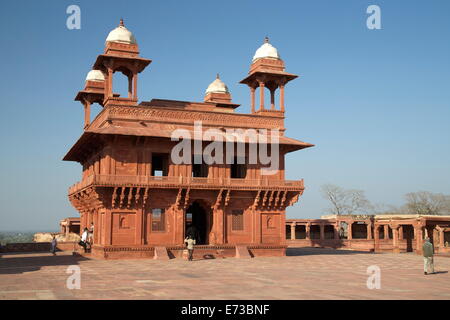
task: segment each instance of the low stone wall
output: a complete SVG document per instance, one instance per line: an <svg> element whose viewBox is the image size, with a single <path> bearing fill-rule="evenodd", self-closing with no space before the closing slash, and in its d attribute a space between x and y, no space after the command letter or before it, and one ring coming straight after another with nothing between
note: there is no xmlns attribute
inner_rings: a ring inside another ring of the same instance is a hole
<svg viewBox="0 0 450 320"><path fill-rule="evenodd" d="M60 251L74 251L78 250L79 247L78 242L73 241L71 242L58 242L57 245L57 249Z"/></svg>
<svg viewBox="0 0 450 320"><path fill-rule="evenodd" d="M286 256L286 253L287 245L275 245L249 245L248 248L252 257L261 257L280 256Z"/></svg>
<svg viewBox="0 0 450 320"><path fill-rule="evenodd" d="M99 246L93 245L91 252L91 256L96 258L103 259L149 259L154 257L154 247L150 245L142 246ZM232 258L236 256L236 249L235 245L229 244L223 245L198 245L194 247L194 259L211 259ZM279 245L247 245L250 255L254 257L275 256L285 256L287 246ZM176 246L170 245L166 247L170 258L183 258L183 252L187 248L184 246Z"/></svg>
<svg viewBox="0 0 450 320"><path fill-rule="evenodd" d="M127 259L154 258L154 248L146 246L98 246L94 245L91 250L91 255L96 258L103 259ZM79 252L83 252L81 248Z"/></svg>
<svg viewBox="0 0 450 320"><path fill-rule="evenodd" d="M0 248L0 252L6 253L33 252L50 252L51 248L51 242L32 242L30 243L8 243ZM57 242L57 251L72 251L79 246L76 242Z"/></svg>
<svg viewBox="0 0 450 320"><path fill-rule="evenodd" d="M293 240L285 240L289 247L315 247L340 249L346 249L360 251L366 251L371 252L375 251L375 241L372 239L353 239L349 240L345 239L326 239L322 240L318 239L309 240L305 239L297 239ZM408 240L402 239L398 241L399 252L415 252L416 248L416 240L411 240L408 244ZM393 252L393 239L380 239L379 242L378 252Z"/></svg>
<svg viewBox="0 0 450 320"><path fill-rule="evenodd" d="M4 246L2 246L0 250L4 253L23 252L37 252L50 251L51 245L51 243L47 242L42 242L38 243L33 242L29 243L8 243Z"/></svg>
<svg viewBox="0 0 450 320"><path fill-rule="evenodd" d="M326 239L322 240L318 239L296 239L294 240L286 240L287 245L290 247L310 247L331 248L336 249L340 248L344 249L360 251L365 251L370 252L374 251L374 240L360 239L354 239L350 240L342 239ZM392 250L392 244L391 247Z"/></svg>
<svg viewBox="0 0 450 320"><path fill-rule="evenodd" d="M212 246L204 245L198 245L194 247L194 251L193 258L196 259L212 259L229 258L234 257L236 253L236 249L234 245L210 245ZM183 246L171 246L167 248L170 255L169 256L173 258L183 258L183 251L188 249Z"/></svg>

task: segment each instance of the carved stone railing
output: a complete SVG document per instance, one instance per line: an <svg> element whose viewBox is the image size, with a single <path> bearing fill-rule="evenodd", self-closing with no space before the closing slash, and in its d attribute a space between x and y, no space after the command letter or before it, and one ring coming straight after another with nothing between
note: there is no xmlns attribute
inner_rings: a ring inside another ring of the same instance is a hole
<svg viewBox="0 0 450 320"><path fill-rule="evenodd" d="M176 176L147 176L99 175L92 175L73 185L69 189L69 195L82 190L87 187L91 186L120 187L136 187L187 188L210 189L233 188L245 190L275 189L282 190L293 191L304 190L304 184L303 179L299 180L280 180L258 179L244 179L222 178L204 178Z"/></svg>

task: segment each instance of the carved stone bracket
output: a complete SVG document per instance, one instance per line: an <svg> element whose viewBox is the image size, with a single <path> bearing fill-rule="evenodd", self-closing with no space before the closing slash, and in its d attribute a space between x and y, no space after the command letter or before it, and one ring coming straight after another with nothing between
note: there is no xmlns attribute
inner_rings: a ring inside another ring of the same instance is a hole
<svg viewBox="0 0 450 320"><path fill-rule="evenodd" d="M216 201L214 205L213 206L213 210L216 210L220 205L222 201L222 196L224 189L220 189L220 191L218 193Z"/></svg>
<svg viewBox="0 0 450 320"><path fill-rule="evenodd" d="M186 192L186 193L184 201L185 200L184 202L183 209L186 209L189 202L190 194L190 188L188 188Z"/></svg>
<svg viewBox="0 0 450 320"><path fill-rule="evenodd" d="M224 206L226 207L228 205L230 198L231 190L229 189L228 188L227 193L225 199Z"/></svg>
<svg viewBox="0 0 450 320"><path fill-rule="evenodd" d="M258 190L257 194L256 194L254 202L252 207L254 211L256 209L260 200L260 198L261 190Z"/></svg>

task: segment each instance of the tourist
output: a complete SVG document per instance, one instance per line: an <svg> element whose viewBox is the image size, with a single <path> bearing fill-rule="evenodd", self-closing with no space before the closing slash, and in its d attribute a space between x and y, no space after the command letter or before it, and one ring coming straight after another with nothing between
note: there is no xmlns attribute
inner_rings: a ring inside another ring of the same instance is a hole
<svg viewBox="0 0 450 320"><path fill-rule="evenodd" d="M427 275L431 269L431 274L434 274L434 268L433 253L434 255L433 248L433 244L431 243L429 237L425 238L425 241L422 248L423 249L424 263L424 274Z"/></svg>
<svg viewBox="0 0 450 320"><path fill-rule="evenodd" d="M51 247L51 251L53 255L56 255L56 251L57 243L56 236L54 235L52 235Z"/></svg>
<svg viewBox="0 0 450 320"><path fill-rule="evenodd" d="M87 252L88 240L88 228L84 228L81 238L81 241L79 243L84 249L85 254Z"/></svg>
<svg viewBox="0 0 450 320"><path fill-rule="evenodd" d="M90 227L89 230L89 237L88 237L90 245L94 244L93 243L94 237L94 223L92 222Z"/></svg>
<svg viewBox="0 0 450 320"><path fill-rule="evenodd" d="M187 247L189 255L189 256L188 260L191 261L193 260L193 252L194 246L196 242L194 238L193 240L193 237L189 235L185 240L186 245L187 243Z"/></svg>

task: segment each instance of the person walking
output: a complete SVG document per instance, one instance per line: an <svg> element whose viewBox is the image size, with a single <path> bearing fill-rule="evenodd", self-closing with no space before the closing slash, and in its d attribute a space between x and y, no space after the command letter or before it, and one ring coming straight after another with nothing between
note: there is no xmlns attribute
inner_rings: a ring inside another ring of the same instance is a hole
<svg viewBox="0 0 450 320"><path fill-rule="evenodd" d="M57 243L56 236L54 235L52 235L51 247L51 251L54 256L56 255L56 251Z"/></svg>
<svg viewBox="0 0 450 320"><path fill-rule="evenodd" d="M88 236L89 232L88 233L88 228L84 228L81 238L81 240L79 244L84 248L84 252L87 253L88 240Z"/></svg>
<svg viewBox="0 0 450 320"><path fill-rule="evenodd" d="M186 245L187 243L187 247L189 255L189 256L188 260L191 261L193 260L193 252L194 246L196 242L194 238L193 240L193 237L189 235L185 240Z"/></svg>
<svg viewBox="0 0 450 320"><path fill-rule="evenodd" d="M434 255L433 244L429 241L431 240L427 237L423 245L422 250L423 248L424 266L424 275L426 275L430 273L431 270L431 274L434 274L434 268L433 253Z"/></svg>

